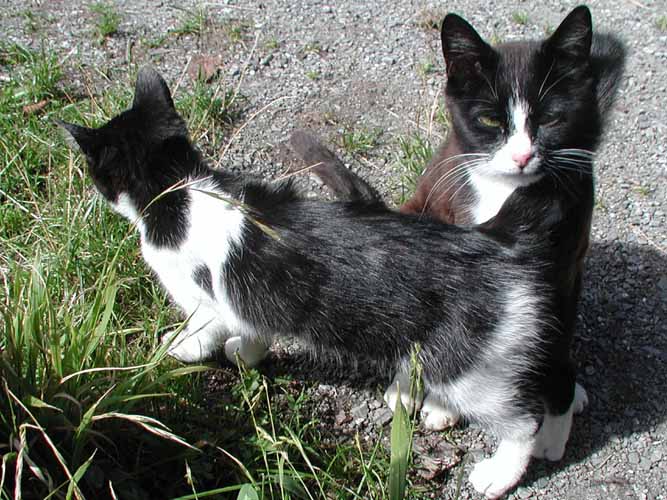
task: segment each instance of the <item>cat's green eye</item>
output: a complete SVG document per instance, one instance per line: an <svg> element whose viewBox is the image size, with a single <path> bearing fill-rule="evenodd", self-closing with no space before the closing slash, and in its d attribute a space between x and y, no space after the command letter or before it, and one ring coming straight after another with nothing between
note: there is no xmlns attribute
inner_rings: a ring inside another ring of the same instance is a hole
<svg viewBox="0 0 667 500"><path fill-rule="evenodd" d="M478 119L481 124L487 127L494 128L498 128L502 127L502 123L498 120L495 119L488 116L480 116Z"/></svg>

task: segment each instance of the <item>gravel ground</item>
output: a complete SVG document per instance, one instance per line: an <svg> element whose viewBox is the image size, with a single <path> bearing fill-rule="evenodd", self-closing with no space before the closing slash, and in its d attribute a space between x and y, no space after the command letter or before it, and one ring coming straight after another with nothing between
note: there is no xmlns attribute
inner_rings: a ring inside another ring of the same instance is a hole
<svg viewBox="0 0 667 500"><path fill-rule="evenodd" d="M334 144L345 130L380 130L379 145L366 155L343 155L348 166L373 182L387 198L396 200L401 190L397 138L429 127L431 109L445 78L438 31L424 27L427 20L453 10L467 18L486 38L506 40L542 36L547 27L555 27L577 1L518 2L467 0L438 4L416 1L228 1L203 3L209 22L202 34L160 37L183 22L185 3L140 0L113 2L121 16L120 32L100 44L92 33L94 22L88 3L1 1L0 37L56 51L65 61L68 89L83 89L84 82L99 91L127 74L128 62L152 62L172 84L187 80L188 63L213 56L223 79L240 90L247 98L243 124L222 162L229 168L259 172L270 178L285 170L290 158L283 143L295 127L307 127ZM535 462L511 498L578 499L667 499L667 378L663 367L667 359L667 160L665 139L667 126L667 30L664 26L667 6L664 1L626 0L617 2L589 1L596 27L615 31L626 40L629 52L627 74L596 165L597 201L575 349L580 369L579 381L587 388L591 403L585 414L576 417L565 459L556 464ZM322 422L349 433L358 430L369 440L391 417L381 402L377 373L314 365L290 345L278 349L265 366L267 373L287 372L313 383ZM460 461L466 451L476 459L493 448L493 440L475 428L457 428L445 439L439 434L417 434L417 459L437 498L451 498L460 466L470 469L473 460ZM301 180L314 196L326 195L312 180ZM464 484L461 498L480 497Z"/></svg>

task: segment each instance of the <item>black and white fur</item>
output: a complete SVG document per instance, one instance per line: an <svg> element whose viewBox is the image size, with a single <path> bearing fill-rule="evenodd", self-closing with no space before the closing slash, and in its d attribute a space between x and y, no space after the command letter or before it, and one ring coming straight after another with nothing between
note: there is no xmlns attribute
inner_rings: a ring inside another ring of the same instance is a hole
<svg viewBox="0 0 667 500"><path fill-rule="evenodd" d="M536 441L546 402L539 375L549 369L550 352L559 342L560 328L554 317L554 291L547 285L551 269L542 256L545 249L540 239L527 235L518 221L526 218L521 205L508 203L499 214L513 230L506 232L450 226L426 218L395 213L381 203L327 202L301 199L289 183L271 184L210 169L189 141L185 123L175 110L167 85L154 70L145 68L139 73L133 106L97 130L63 123L84 152L94 184L115 210L137 224L144 258L190 320L186 329L170 340L172 356L185 361L202 361L224 346L229 356L238 350L241 357L256 363L274 335L294 335L314 349L373 359L406 374L412 349L418 344L425 389L465 418L480 423L500 438L497 452L477 465L469 478L476 490L496 499L520 480L533 453L543 454ZM561 455L571 429L565 424L551 443L553 455Z"/></svg>

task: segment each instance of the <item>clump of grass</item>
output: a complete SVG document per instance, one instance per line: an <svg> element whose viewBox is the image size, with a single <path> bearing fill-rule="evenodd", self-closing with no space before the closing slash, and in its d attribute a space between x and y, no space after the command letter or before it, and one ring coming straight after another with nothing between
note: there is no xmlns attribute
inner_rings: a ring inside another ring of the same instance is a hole
<svg viewBox="0 0 667 500"><path fill-rule="evenodd" d="M340 138L340 147L344 149L347 152L353 154L360 154L367 153L378 146L380 137L382 136L383 131L379 128L375 128L371 130L363 128L347 128L342 134Z"/></svg>
<svg viewBox="0 0 667 500"><path fill-rule="evenodd" d="M446 13L441 9L424 9L418 14L417 21L417 26L426 31L436 30L439 31L441 27L442 20L444 19Z"/></svg>
<svg viewBox="0 0 667 500"><path fill-rule="evenodd" d="M518 11L516 11L512 13L512 19L516 24L521 25L526 25L528 22L528 14L524 12Z"/></svg>
<svg viewBox="0 0 667 500"><path fill-rule="evenodd" d="M211 23L206 9L201 4L191 9L183 9L178 26L170 31L177 36L192 35L200 36L205 31L206 27Z"/></svg>
<svg viewBox="0 0 667 500"><path fill-rule="evenodd" d="M426 77L436 72L436 67L433 61L427 60L428 61L423 61L418 64L417 69L418 67L418 72L422 77Z"/></svg>
<svg viewBox="0 0 667 500"><path fill-rule="evenodd" d="M279 42L275 37L270 37L272 38L267 39L264 44L265 48L271 50L275 50L279 48L280 47L280 43Z"/></svg>
<svg viewBox="0 0 667 500"><path fill-rule="evenodd" d="M408 136L398 139L399 153L396 160L401 172L401 193L399 203L404 203L415 191L418 179L421 175L426 165L431 158L433 152L430 140L419 134Z"/></svg>
<svg viewBox="0 0 667 500"><path fill-rule="evenodd" d="M315 81L320 79L321 75L319 71L315 70L308 70L306 73L306 77L311 80L313 80Z"/></svg>
<svg viewBox="0 0 667 500"><path fill-rule="evenodd" d="M666 32L667 30L667 15L663 15L659 17L656 20L655 24L657 29L662 32Z"/></svg>
<svg viewBox="0 0 667 500"><path fill-rule="evenodd" d="M302 49L302 53L305 54L320 54L323 50L320 42L318 41L313 41L305 44Z"/></svg>
<svg viewBox="0 0 667 500"><path fill-rule="evenodd" d="M96 15L95 24L95 33L100 43L102 43L109 37L117 33L121 22L121 16L115 9L114 5L110 3L100 2L91 5L90 10Z"/></svg>
<svg viewBox="0 0 667 500"><path fill-rule="evenodd" d="M235 19L227 22L224 28L228 38L232 43L240 42L244 40L251 29L252 25L249 21L245 20L239 20Z"/></svg>

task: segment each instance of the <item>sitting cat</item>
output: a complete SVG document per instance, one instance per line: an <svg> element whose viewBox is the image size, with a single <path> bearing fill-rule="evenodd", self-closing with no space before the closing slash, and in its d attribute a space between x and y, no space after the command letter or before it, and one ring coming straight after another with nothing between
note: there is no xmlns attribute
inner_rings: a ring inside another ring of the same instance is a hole
<svg viewBox="0 0 667 500"><path fill-rule="evenodd" d="M574 9L545 41L510 42L493 47L487 44L465 20L454 14L446 15L442 25L442 42L447 74L446 100L451 119L451 129L444 144L431 159L419 181L415 195L399 208L402 213L426 214L448 223L465 224L483 224L487 228L502 228L506 221L495 216L511 194L514 202L527 206L551 200L559 207L558 213L552 212L552 230L543 236L550 242L550 260L556 267L554 282L558 298L557 315L563 328L563 337L556 365L558 372L547 376L546 387L560 383L562 370L574 381L574 370L568 360L569 346L573 336L585 254L588 247L594 197L592 162L623 71L624 46L611 35L593 33L590 11L584 5ZM378 198L365 181L351 173L309 135L298 130L291 139L291 145L307 164L322 163L311 169L341 198L346 200L350 192L376 203ZM457 421L458 417L451 409L430 405L423 407L428 428L441 428ZM554 414L561 414L571 402L563 399L552 409ZM586 401L584 390L578 387L582 403ZM529 225L535 222L527 219L522 224Z"/></svg>
<svg viewBox="0 0 667 500"><path fill-rule="evenodd" d="M477 464L469 478L475 488L491 499L500 496L520 480L533 453L542 454L538 429L545 407L553 406L552 398L577 403L569 378L546 392L541 374L552 372L553 352L561 353L561 330L554 316L555 296L549 284L552 269L542 255L549 250L539 239L524 231L518 221L531 216L547 221L554 206L532 207L529 215L520 204L507 203L498 216L510 230L460 228L417 216L395 213L379 202L325 202L300 198L289 182L270 184L244 176L211 170L189 140L185 122L176 111L167 85L155 71L145 67L139 73L132 107L96 130L60 122L83 150L94 185L116 211L137 224L143 257L190 319L187 328L169 340L172 355L186 361L204 360L230 341L244 358L245 350L268 344L274 335L293 335L315 350L369 358L405 374L414 345L419 345L418 355L427 391L467 418L498 434L500 441L494 456ZM570 430L571 409L563 414L563 424L550 435L550 458L561 458Z"/></svg>

